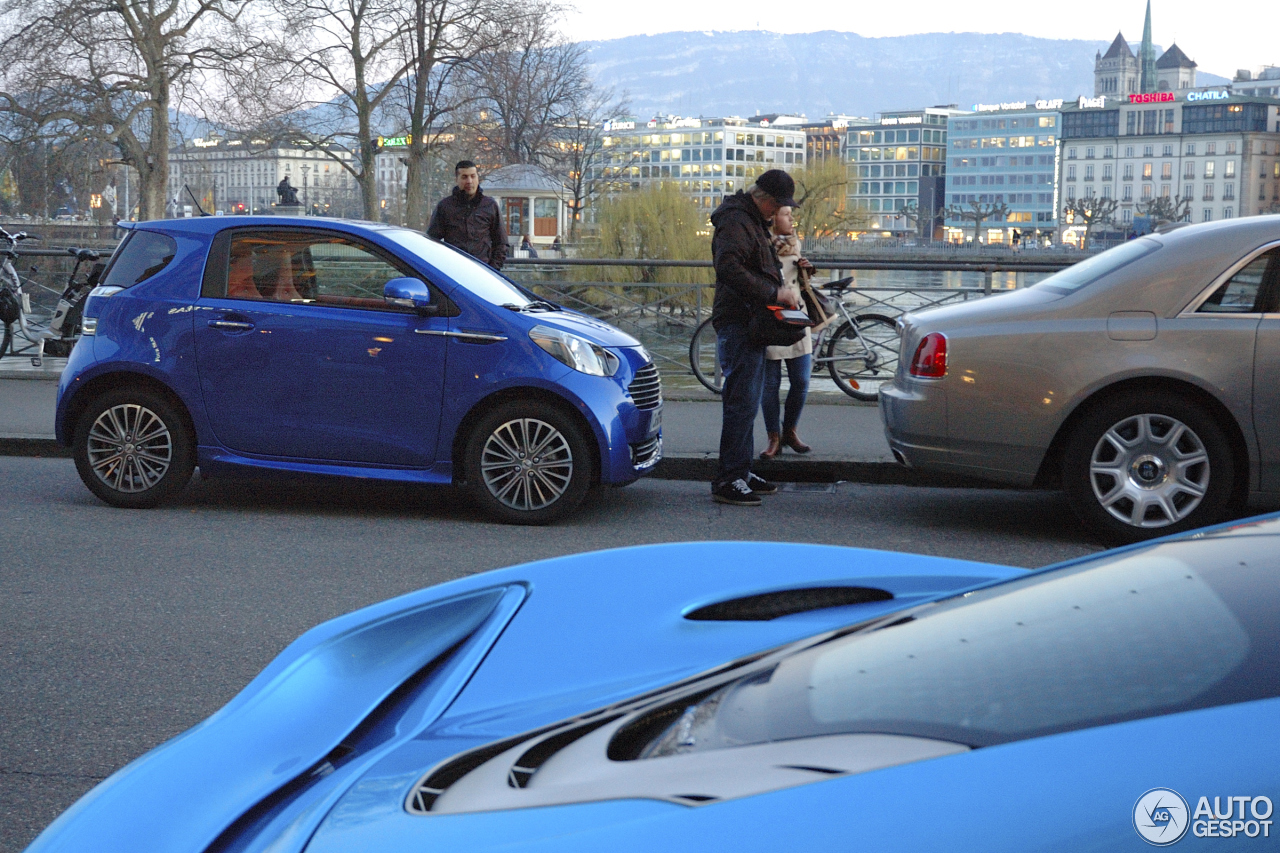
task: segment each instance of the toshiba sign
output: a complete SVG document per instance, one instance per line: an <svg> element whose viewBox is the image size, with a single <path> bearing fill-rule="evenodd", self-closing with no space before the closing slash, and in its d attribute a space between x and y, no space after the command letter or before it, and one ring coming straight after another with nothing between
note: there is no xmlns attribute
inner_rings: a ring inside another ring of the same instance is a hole
<svg viewBox="0 0 1280 853"><path fill-rule="evenodd" d="M1171 92L1155 92L1153 93L1133 94L1129 96L1129 102L1134 104L1147 103L1156 103L1171 102L1175 101L1175 95Z"/></svg>

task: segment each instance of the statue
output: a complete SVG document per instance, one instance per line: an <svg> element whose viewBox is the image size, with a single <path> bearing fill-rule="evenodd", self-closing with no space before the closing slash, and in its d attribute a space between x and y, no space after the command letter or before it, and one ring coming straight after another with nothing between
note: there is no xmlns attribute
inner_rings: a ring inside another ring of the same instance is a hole
<svg viewBox="0 0 1280 853"><path fill-rule="evenodd" d="M290 185L288 175L278 183L276 190L279 200L280 205L285 206L299 206L296 189Z"/></svg>

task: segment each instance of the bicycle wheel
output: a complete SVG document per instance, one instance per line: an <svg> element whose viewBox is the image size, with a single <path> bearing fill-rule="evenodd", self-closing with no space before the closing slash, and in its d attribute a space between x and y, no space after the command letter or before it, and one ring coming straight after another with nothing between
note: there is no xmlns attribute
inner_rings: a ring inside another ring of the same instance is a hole
<svg viewBox="0 0 1280 853"><path fill-rule="evenodd" d="M833 333L825 349L831 378L840 389L853 398L865 401L877 401L880 386L893 378L898 367L900 342L894 321L886 316L867 314L854 317L852 323L846 322Z"/></svg>
<svg viewBox="0 0 1280 853"><path fill-rule="evenodd" d="M4 357L9 351L11 346L13 334L12 329L12 324L3 324L3 333L0 339L0 358Z"/></svg>
<svg viewBox="0 0 1280 853"><path fill-rule="evenodd" d="M721 393L723 386L723 375L718 357L716 333L709 318L698 326L692 338L689 349L690 364L694 375L703 386L716 393Z"/></svg>

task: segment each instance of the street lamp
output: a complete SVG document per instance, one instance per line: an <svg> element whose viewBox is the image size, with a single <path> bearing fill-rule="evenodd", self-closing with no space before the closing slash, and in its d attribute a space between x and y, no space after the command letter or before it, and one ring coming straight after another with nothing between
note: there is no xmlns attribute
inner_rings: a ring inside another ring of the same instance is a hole
<svg viewBox="0 0 1280 853"><path fill-rule="evenodd" d="M308 194L307 190L308 184L308 174L311 168L306 164L302 164L301 169L303 176L303 201L304 211L307 210Z"/></svg>

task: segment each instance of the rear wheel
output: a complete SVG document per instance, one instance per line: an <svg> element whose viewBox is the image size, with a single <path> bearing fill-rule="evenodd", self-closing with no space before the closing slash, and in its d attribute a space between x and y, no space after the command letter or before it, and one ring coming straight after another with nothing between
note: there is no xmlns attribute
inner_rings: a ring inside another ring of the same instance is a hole
<svg viewBox="0 0 1280 853"><path fill-rule="evenodd" d="M573 510L580 504L593 482L594 462L589 445L573 418L557 407L540 401L528 400L503 404L484 416L477 425L468 442L465 464L466 478L476 501L486 512L501 521L522 524L545 524L557 520Z"/></svg>
<svg viewBox="0 0 1280 853"><path fill-rule="evenodd" d="M0 337L0 359L9 352L11 345L13 336L12 325L7 323L3 325L3 333Z"/></svg>
<svg viewBox="0 0 1280 853"><path fill-rule="evenodd" d="M1215 420L1200 405L1170 394L1147 392L1105 402L1081 418L1063 451L1063 484L1073 507L1085 525L1110 542L1127 543L1179 532L1221 521L1227 513L1237 476L1227 438Z"/></svg>
<svg viewBox="0 0 1280 853"><path fill-rule="evenodd" d="M689 352L690 362L694 375L703 386L716 393L722 392L724 378L719 359L717 345L717 336L710 318L698 326L691 340Z"/></svg>
<svg viewBox="0 0 1280 853"><path fill-rule="evenodd" d="M835 330L828 343L825 354L832 380L843 392L856 399L866 401L877 401L880 386L892 380L897 370L900 344L895 322L882 315L866 314L853 318L853 323L846 322Z"/></svg>
<svg viewBox="0 0 1280 853"><path fill-rule="evenodd" d="M73 442L73 454L78 472L88 488L106 503L123 508L150 508L186 485L194 469L194 440L184 417L169 401L159 394L144 389L120 389L103 395L91 402L78 422Z"/></svg>

